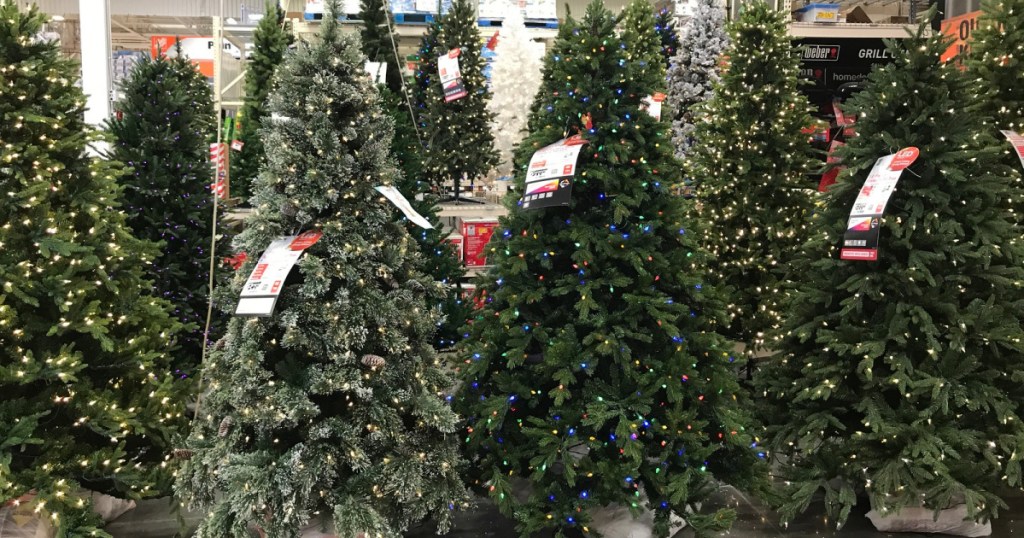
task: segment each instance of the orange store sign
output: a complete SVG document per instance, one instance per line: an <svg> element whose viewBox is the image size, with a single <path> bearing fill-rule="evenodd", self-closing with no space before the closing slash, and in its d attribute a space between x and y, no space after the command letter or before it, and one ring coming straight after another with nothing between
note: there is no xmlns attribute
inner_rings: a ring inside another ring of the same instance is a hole
<svg viewBox="0 0 1024 538"><path fill-rule="evenodd" d="M953 42L941 57L942 61L949 61L955 59L960 55L969 51L969 42L973 33L977 27L978 19L982 12L979 10L942 21L941 27L943 34L953 38Z"/></svg>

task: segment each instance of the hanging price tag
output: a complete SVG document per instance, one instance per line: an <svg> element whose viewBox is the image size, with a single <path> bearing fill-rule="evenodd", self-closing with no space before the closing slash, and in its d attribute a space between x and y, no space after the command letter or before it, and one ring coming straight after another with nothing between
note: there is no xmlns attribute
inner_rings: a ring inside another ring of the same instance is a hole
<svg viewBox="0 0 1024 538"><path fill-rule="evenodd" d="M645 98L644 101L647 105L647 109L650 115L656 119L654 120L661 121L662 103L666 98L665 94L659 92Z"/></svg>
<svg viewBox="0 0 1024 538"><path fill-rule="evenodd" d="M412 207L410 203L400 191L392 186L378 186L374 188L382 194L396 206L408 219L422 228L427 229L433 229L432 224Z"/></svg>
<svg viewBox="0 0 1024 538"><path fill-rule="evenodd" d="M245 284L241 292L235 315L265 317L271 316L286 279L292 268L304 251L318 241L322 236L322 231L310 231L297 236L282 237L272 242L260 258Z"/></svg>
<svg viewBox="0 0 1024 538"><path fill-rule="evenodd" d="M873 261L877 260L880 225L887 203L904 169L908 167L918 158L919 149L912 147L878 159L860 191L851 211L840 254L841 259L850 260Z"/></svg>
<svg viewBox="0 0 1024 538"><path fill-rule="evenodd" d="M523 209L534 209L570 204L573 178L576 173L576 166L579 154L585 141L578 134L545 147L535 152L530 161L525 184L525 192L521 202Z"/></svg>
<svg viewBox="0 0 1024 538"><path fill-rule="evenodd" d="M460 48L456 48L451 50L446 54L440 56L438 60L438 69L445 97L445 102L450 102L464 97L468 94L464 86L459 64L459 56L461 52Z"/></svg>
<svg viewBox="0 0 1024 538"><path fill-rule="evenodd" d="M1014 131L1004 130L1000 132L1005 135L1013 146L1023 166L1024 164L1024 136Z"/></svg>

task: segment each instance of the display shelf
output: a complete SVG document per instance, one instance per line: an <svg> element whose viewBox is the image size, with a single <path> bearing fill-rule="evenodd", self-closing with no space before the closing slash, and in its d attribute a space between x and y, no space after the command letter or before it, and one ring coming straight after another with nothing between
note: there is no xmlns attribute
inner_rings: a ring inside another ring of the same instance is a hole
<svg viewBox="0 0 1024 538"><path fill-rule="evenodd" d="M438 216L445 218L500 217L508 214L508 210L502 205L490 203L469 204L443 203L438 205Z"/></svg>
<svg viewBox="0 0 1024 538"><path fill-rule="evenodd" d="M862 24L858 23L838 23L832 24L793 22L789 24L789 32L792 37L833 38L902 38L907 37L909 31L916 31L917 25L873 23Z"/></svg>

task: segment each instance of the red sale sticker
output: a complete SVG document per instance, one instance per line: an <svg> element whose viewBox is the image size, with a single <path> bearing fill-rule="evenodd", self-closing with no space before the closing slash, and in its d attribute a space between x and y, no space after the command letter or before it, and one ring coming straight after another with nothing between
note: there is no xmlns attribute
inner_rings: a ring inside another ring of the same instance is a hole
<svg viewBox="0 0 1024 538"><path fill-rule="evenodd" d="M895 154L895 156L889 166L889 169L895 171L901 171L905 169L915 162L919 155L919 149L915 147L908 147L901 150Z"/></svg>
<svg viewBox="0 0 1024 538"><path fill-rule="evenodd" d="M304 232L295 238L288 247L292 250L299 251L307 249L316 243L323 235L322 231L318 230Z"/></svg>

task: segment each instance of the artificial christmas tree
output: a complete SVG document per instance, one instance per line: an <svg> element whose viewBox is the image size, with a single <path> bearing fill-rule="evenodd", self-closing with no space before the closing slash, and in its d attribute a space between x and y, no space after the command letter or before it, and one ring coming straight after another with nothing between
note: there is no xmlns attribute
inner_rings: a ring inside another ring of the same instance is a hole
<svg viewBox="0 0 1024 538"><path fill-rule="evenodd" d="M461 328L469 318L471 310L470 303L463 298L462 280L465 275L465 268L453 245L448 242L442 228L424 229L406 219L406 226L409 232L416 240L423 258L423 272L448 287L446 294L440 301L432 297L428 299L427 308L439 308L443 316L438 325L433 341L434 347L439 350L452 348L457 341ZM396 186L409 201L412 207L431 222L438 222L437 198L422 172L422 146L409 112L408 104L403 97L382 89L383 106L394 122L395 132L391 146L391 153L396 160L401 174L396 181Z"/></svg>
<svg viewBox="0 0 1024 538"><path fill-rule="evenodd" d="M419 272L420 258L414 242L375 186L391 184L397 173L387 154L393 127L382 111L376 88L366 75L358 38L343 35L335 16L339 3L331 2L317 42L301 45L283 64L269 107L275 118L265 133L269 161L255 184L254 211L235 244L248 253L264 252L275 238L306 232L323 233L305 252L283 286L273 313L266 318L233 317L222 347L210 354L205 376L210 383L188 444L193 456L178 475L179 494L192 505L209 507L198 535L207 537L242 536L251 523L273 537L292 537L311 520L319 518L339 536L399 536L411 523L433 516L443 531L450 525L451 510L465 500L455 436L458 420L441 395L449 383L430 344L437 315L423 307L426 294L440 294L440 285ZM233 309L248 273L257 267L252 255L228 291L219 296L229 310Z"/></svg>
<svg viewBox="0 0 1024 538"><path fill-rule="evenodd" d="M722 54L728 45L728 36L724 28L725 13L718 0L697 0L694 14L687 24L680 44L668 70L668 82L667 103L673 115L673 141L678 159L686 159L695 143L694 137L696 125L703 116L699 105L712 98L714 85L718 83Z"/></svg>
<svg viewBox="0 0 1024 538"><path fill-rule="evenodd" d="M131 167L131 172L124 176L123 208L128 217L127 222L136 237L161 243L160 254L147 268L155 293L176 305L175 314L182 323L193 326L193 330L180 336L180 348L175 365L185 376L194 373L202 356L209 295L213 195L209 186L212 180L208 142L216 128L210 87L206 79L186 57L141 59L121 86L122 99L116 103L117 117L109 120L108 128L113 137L110 157ZM218 261L229 253L227 240L217 240L215 256ZM215 335L222 324L213 323Z"/></svg>
<svg viewBox="0 0 1024 538"><path fill-rule="evenodd" d="M445 56L450 60L457 60L459 77L447 84L436 70L427 74L430 81L425 93L425 121L421 123L425 146L425 175L432 184L438 187L449 184L465 187L465 183L485 175L498 163L498 154L494 149L494 136L490 129L493 114L486 109L490 97L483 72L484 61L481 55L482 42L477 24L475 6L468 0L455 0L450 10L440 18L436 28L436 44L431 56ZM457 201L460 194L456 189L452 198ZM438 64L438 58L434 58L434 66Z"/></svg>
<svg viewBox="0 0 1024 538"><path fill-rule="evenodd" d="M274 73L283 60L294 38L283 8L275 1L267 1L266 11L253 34L253 56L246 60L245 96L240 119L241 126L238 138L244 145L230 160L230 195L246 201L251 194L251 185L264 162L265 149L260 136L260 130L266 114L266 102L274 87Z"/></svg>
<svg viewBox="0 0 1024 538"><path fill-rule="evenodd" d="M1024 0L987 0L982 3L983 12L977 29L971 35L972 44L966 62L968 73L974 79L975 89L982 97L977 101L976 112L987 118L991 118L990 127L991 133L1003 139L1004 163L1019 170L1024 164L1024 152L1015 148L1024 142L1012 134L1024 135L1024 87L1020 84L1022 59L1024 55ZM1024 210L1024 200L1019 199L1009 201L1020 219ZM1004 134L998 131L1011 131Z"/></svg>
<svg viewBox="0 0 1024 538"><path fill-rule="evenodd" d="M438 56L441 46L438 41L441 33L440 18L431 23L422 37L420 46L417 52L419 60L413 77L414 81L411 93L412 102L414 106L415 120L420 130L424 132L428 121L428 90L433 86L439 83L438 66Z"/></svg>
<svg viewBox="0 0 1024 538"><path fill-rule="evenodd" d="M494 118L491 127L494 137L494 146L500 152L501 163L497 169L502 176L511 174L513 166L513 152L517 144L525 137L526 122L530 112L530 106L541 84L542 48L533 42L525 25L519 8L507 7L495 50L496 54L492 69L491 99L487 105Z"/></svg>
<svg viewBox="0 0 1024 538"><path fill-rule="evenodd" d="M691 513L712 489L716 477L749 487L762 482L764 469L754 449L747 416L735 400L738 389L728 342L713 332L724 317L720 295L708 285L705 254L697 244L700 236L683 218L683 200L668 193L665 186L678 177L666 123L657 122L641 108L649 88L658 84L658 71L626 58L658 51L636 51L614 32L615 17L596 0L579 23L552 49L565 55L549 62L557 87L539 106L550 109L547 123L529 135L519 148L538 150L576 133L585 141L572 172L572 192L567 205L525 210L514 193L505 202L511 213L502 220L489 249L496 266L480 280L482 306L460 351L462 385L455 401L467 419L466 440L475 484L486 488L502 510L517 519L521 536L552 526L560 538L576 532L598 533L589 524L596 510L610 503L637 513L652 508L656 535L667 536L673 512L703 532L728 527L732 514L727 509L709 514ZM529 498L520 501L512 492L512 480L529 479ZM517 168L515 180L521 194L526 186L527 168Z"/></svg>
<svg viewBox="0 0 1024 538"><path fill-rule="evenodd" d="M983 11L976 30L972 32L970 52L965 62L970 75L975 80L976 88L983 96L979 101L979 112L985 116L993 119L992 125L997 129L1024 132L1024 88L1020 83L1022 57L1024 57L1024 0L987 0L981 4Z"/></svg>
<svg viewBox="0 0 1024 538"><path fill-rule="evenodd" d="M30 497L36 513L54 525L58 536L108 536L95 528L100 519L89 510L90 489L122 497L137 498L167 492L170 475L164 461L168 441L182 421L183 406L180 397L189 381L176 382L170 370L180 323L170 316L171 304L149 294L144 267L159 254L154 244L132 237L125 222L117 179L125 172L119 164L86 156L86 145L100 140L83 121L85 97L75 83L80 73L78 64L61 56L57 42L37 38L46 19L33 7L24 12L14 3L0 3L0 101L0 183L6 198L0 210L0 393L0 504L16 504Z"/></svg>
<svg viewBox="0 0 1024 538"><path fill-rule="evenodd" d="M807 175L811 165L809 140L800 130L810 125L809 104L800 91L798 59L788 34L786 15L759 1L745 4L738 20L730 26L729 64L713 97L705 104L704 119L697 127L695 136L700 142L688 162L688 176L696 182L700 204L694 204L690 211L705 224L702 245L716 257L712 263L716 281L730 288L728 336L744 345L748 355L765 348L765 332L778 328L782 315L778 283L790 257L811 232L805 227L813 206Z"/></svg>
<svg viewBox="0 0 1024 538"><path fill-rule="evenodd" d="M388 90L399 95L405 95L402 80L404 67L401 63L398 54L397 43L398 39L393 30L393 17L383 0L361 0L359 16L363 23L361 29L362 49L369 61L386 64L385 80Z"/></svg>
<svg viewBox="0 0 1024 538"><path fill-rule="evenodd" d="M1024 428L1019 411L1024 352L1020 338L1023 310L1024 252L1011 216L999 202L1016 195L1010 168L999 163L1001 144L973 109L970 82L956 66L939 61L948 42L940 35L928 37L923 24L915 36L888 46L894 62L872 72L865 89L846 103L857 118L858 134L839 152L847 169L825 195L799 257L791 260L793 281L787 284L789 314L772 347L780 351L756 377L760 394L763 390L770 445L786 485L782 514L787 521L806 508L813 495L823 490L829 518L842 526L860 494L867 494L875 511L883 517L922 505L937 511L962 502L970 519L993 517L1006 505L998 496L1008 487L1021 488L1020 454L1024 453ZM877 261L840 260L840 247L857 246L844 239L856 200L869 194L864 180L877 163L884 168L891 154L914 146L921 154L902 174L877 225Z"/></svg>
<svg viewBox="0 0 1024 538"><path fill-rule="evenodd" d="M665 72L664 59L662 55L663 35L659 33L651 4L646 0L632 0L623 12L622 19L622 39L626 44L626 60L632 63L642 78L653 82L652 86L642 90L648 95L665 90Z"/></svg>
<svg viewBox="0 0 1024 538"><path fill-rule="evenodd" d="M661 40L661 52L664 62L665 68L668 69L671 65L672 59L677 53L680 46L680 42L676 27L677 23L677 19L673 10L669 8L661 8L657 13L655 24L655 29Z"/></svg>

